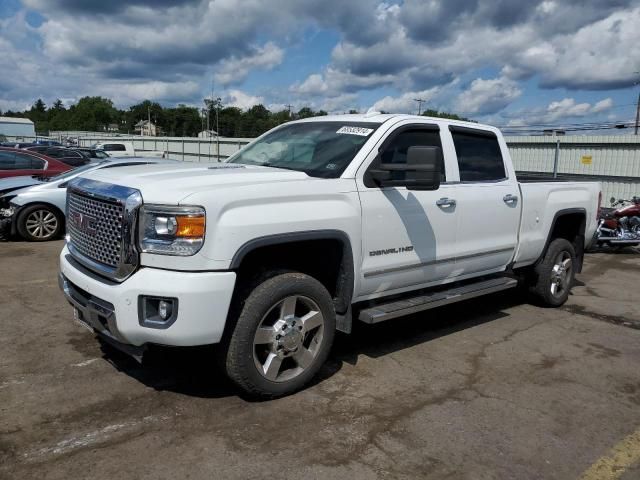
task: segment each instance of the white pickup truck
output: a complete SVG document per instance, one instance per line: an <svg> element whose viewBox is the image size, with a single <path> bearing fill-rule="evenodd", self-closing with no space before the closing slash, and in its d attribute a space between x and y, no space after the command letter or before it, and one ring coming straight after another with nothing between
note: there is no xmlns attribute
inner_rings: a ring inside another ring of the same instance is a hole
<svg viewBox="0 0 640 480"><path fill-rule="evenodd" d="M350 333L353 321L374 323L525 284L543 306L559 306L567 300L576 272L580 272L584 251L595 231L600 189L597 183L559 182L518 182L502 133L490 126L432 118L401 115L368 114L322 117L292 122L273 129L223 163L212 165L162 165L128 168L125 175L115 169L97 170L70 183L67 201L68 238L60 257L60 285L74 309L75 318L108 342L138 358L148 345L188 346L218 343L226 373L245 391L264 398L285 395L303 387L315 375L329 354L336 330Z"/></svg>
<svg viewBox="0 0 640 480"><path fill-rule="evenodd" d="M136 150L132 142L126 142L106 141L94 144L91 148L97 150L106 152L109 155L113 157L149 157L166 158L166 152L153 150Z"/></svg>

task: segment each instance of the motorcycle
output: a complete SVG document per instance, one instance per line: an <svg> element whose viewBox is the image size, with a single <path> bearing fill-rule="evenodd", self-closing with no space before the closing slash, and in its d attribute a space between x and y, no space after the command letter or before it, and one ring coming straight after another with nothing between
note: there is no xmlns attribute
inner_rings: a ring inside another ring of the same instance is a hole
<svg viewBox="0 0 640 480"><path fill-rule="evenodd" d="M610 198L611 208L601 208L599 214L598 228L596 232L597 246L609 246L616 247L640 245L640 197L635 196L629 200Z"/></svg>

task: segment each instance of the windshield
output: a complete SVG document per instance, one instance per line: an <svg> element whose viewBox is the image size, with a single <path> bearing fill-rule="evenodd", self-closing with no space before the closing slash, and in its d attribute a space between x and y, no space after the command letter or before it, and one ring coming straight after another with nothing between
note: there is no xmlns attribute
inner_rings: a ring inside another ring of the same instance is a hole
<svg viewBox="0 0 640 480"><path fill-rule="evenodd" d="M75 168L71 170L51 177L49 181L54 181L61 180L75 176L85 171L94 169L107 162L101 162L99 163L90 163L80 167Z"/></svg>
<svg viewBox="0 0 640 480"><path fill-rule="evenodd" d="M267 166L300 171L314 177L327 178L335 178L340 176L360 149L380 124L374 123L350 122L306 122L284 126L266 135L229 159L229 163Z"/></svg>

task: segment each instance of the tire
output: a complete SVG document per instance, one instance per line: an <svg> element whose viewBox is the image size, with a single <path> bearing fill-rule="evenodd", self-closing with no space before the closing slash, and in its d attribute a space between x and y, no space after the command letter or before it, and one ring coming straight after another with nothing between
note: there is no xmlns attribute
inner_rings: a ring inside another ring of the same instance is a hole
<svg viewBox="0 0 640 480"><path fill-rule="evenodd" d="M19 213L16 223L17 230L21 237L28 241L35 242L39 242L48 241L60 237L64 229L64 218L56 208L46 204L35 204L23 208Z"/></svg>
<svg viewBox="0 0 640 480"><path fill-rule="evenodd" d="M561 238L557 238L550 243L545 253L543 260L535 267L536 279L531 291L540 305L546 307L558 307L564 304L568 298L572 287L575 276L576 255L574 247L568 240Z"/></svg>
<svg viewBox="0 0 640 480"><path fill-rule="evenodd" d="M258 284L235 309L241 312L226 344L224 359L227 374L239 387L251 396L267 399L287 395L301 389L312 380L328 357L335 336L335 313L332 298L324 286L312 277L301 273L285 273L276 275Z"/></svg>

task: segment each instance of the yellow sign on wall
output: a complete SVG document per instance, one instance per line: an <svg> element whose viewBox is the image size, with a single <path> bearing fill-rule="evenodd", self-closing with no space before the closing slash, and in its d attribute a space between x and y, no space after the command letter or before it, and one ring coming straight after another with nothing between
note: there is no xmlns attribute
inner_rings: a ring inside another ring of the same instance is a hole
<svg viewBox="0 0 640 480"><path fill-rule="evenodd" d="M581 163L585 165L591 165L592 163L592 156L590 155L583 155L581 158Z"/></svg>

